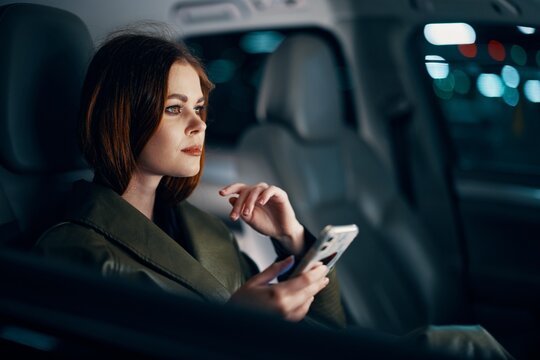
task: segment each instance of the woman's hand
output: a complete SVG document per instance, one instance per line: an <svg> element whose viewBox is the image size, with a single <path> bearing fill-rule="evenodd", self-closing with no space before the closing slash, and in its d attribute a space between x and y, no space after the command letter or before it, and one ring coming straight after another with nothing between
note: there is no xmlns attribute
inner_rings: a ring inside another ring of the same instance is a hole
<svg viewBox="0 0 540 360"><path fill-rule="evenodd" d="M293 209L285 192L278 187L269 185L265 183L260 183L256 185L247 185L239 183L235 183L222 188L219 192L221 196L238 195L229 198L229 202L233 205L230 215L230 218L235 221L241 218L254 229L261 233L278 239L289 252L294 255L299 255L303 253L304 249L304 228L297 220Z"/></svg>
<svg viewBox="0 0 540 360"><path fill-rule="evenodd" d="M314 296L328 284L329 280L325 275L327 271L327 267L321 263L318 263L308 271L285 281L275 284L268 284L271 280L288 270L294 261L292 255L284 260L274 263L262 272L252 277L241 287L233 294L229 301L231 303L247 306L264 310L279 314L285 319L291 321L299 321L303 319L307 313L314 299Z"/></svg>

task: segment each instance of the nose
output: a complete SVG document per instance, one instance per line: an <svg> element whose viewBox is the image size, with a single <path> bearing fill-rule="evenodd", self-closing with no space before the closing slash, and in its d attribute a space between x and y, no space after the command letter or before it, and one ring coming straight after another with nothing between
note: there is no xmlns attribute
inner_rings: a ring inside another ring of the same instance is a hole
<svg viewBox="0 0 540 360"><path fill-rule="evenodd" d="M200 133L205 131L207 126L206 124L199 116L193 115L191 118L187 128L186 129L186 134L190 136L193 135Z"/></svg>

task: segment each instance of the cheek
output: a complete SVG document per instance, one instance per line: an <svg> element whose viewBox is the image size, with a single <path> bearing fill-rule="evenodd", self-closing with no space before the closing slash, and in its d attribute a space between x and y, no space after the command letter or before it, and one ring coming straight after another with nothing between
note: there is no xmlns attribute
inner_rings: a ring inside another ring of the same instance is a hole
<svg viewBox="0 0 540 360"><path fill-rule="evenodd" d="M148 141L144 147L140 155L139 160L142 163L158 163L164 160L164 155L168 152L170 152L170 146L169 144L172 140L167 131L162 131L165 130L160 128Z"/></svg>
<svg viewBox="0 0 540 360"><path fill-rule="evenodd" d="M152 147L154 148L156 153L167 154L169 156L176 151L180 151L183 137L183 130L181 126L177 125L175 126L161 126L152 137L149 141L147 145L151 143Z"/></svg>

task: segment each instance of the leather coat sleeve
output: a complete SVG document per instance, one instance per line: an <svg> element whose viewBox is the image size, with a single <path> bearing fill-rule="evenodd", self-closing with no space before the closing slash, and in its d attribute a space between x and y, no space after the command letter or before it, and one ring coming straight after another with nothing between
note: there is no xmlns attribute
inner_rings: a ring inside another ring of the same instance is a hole
<svg viewBox="0 0 540 360"><path fill-rule="evenodd" d="M91 229L72 223L67 222L56 225L43 234L33 248L34 252L59 261L72 266L81 267L107 278L115 278L145 287L156 288L181 295L200 300L196 295L163 276L141 266L135 262L99 234Z"/></svg>
<svg viewBox="0 0 540 360"><path fill-rule="evenodd" d="M158 286L164 290L190 295L189 291L170 280L156 273L137 264L120 250L93 230L73 223L62 223L48 230L40 239L34 247L34 251L41 254L93 270L105 277L116 277L135 282L142 285ZM330 284L318 294L317 294L306 319L305 323L323 325L331 327L343 327L345 322L339 294L339 288L334 270L329 274ZM239 250L235 240L233 243L236 248L244 281L259 272L255 263Z"/></svg>
<svg viewBox="0 0 540 360"><path fill-rule="evenodd" d="M116 262L114 256L107 243L98 235L91 230L72 223L61 223L49 229L49 230L42 235L34 247L34 252L68 263L75 265L83 266L91 270L98 272L102 275L107 276L114 272Z"/></svg>

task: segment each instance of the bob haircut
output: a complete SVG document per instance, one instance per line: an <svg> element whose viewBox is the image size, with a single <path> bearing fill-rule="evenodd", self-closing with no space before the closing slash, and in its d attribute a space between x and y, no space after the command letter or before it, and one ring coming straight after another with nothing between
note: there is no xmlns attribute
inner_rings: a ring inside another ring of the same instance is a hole
<svg viewBox="0 0 540 360"><path fill-rule="evenodd" d="M144 34L120 34L105 42L94 56L89 66L83 86L80 111L79 128L79 143L84 156L95 172L94 181L110 187L120 195L124 193L137 165L137 160L142 150L159 125L164 109L168 86L168 77L171 66L177 61L192 66L197 71L206 106L210 92L214 86L209 80L201 63L189 51L185 45L161 37ZM204 163L204 152L202 153L199 173L192 177L181 178L164 176L158 188L158 195L173 203L177 203L189 196L198 184L201 176ZM201 119L206 122L206 111L202 110Z"/></svg>

